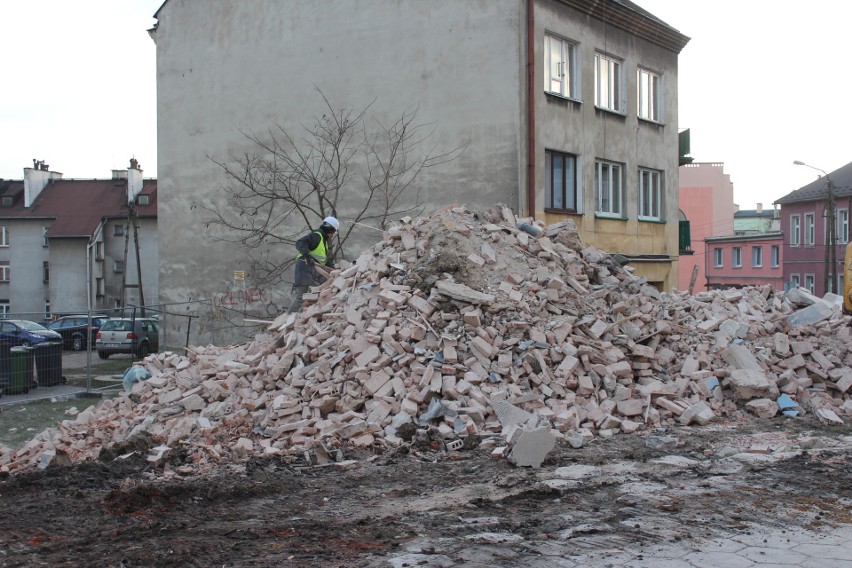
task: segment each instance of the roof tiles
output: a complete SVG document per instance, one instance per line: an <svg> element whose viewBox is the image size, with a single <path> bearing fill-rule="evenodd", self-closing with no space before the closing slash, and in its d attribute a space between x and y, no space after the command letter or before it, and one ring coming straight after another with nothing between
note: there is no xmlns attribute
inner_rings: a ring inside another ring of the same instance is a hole
<svg viewBox="0 0 852 568"><path fill-rule="evenodd" d="M122 218L128 215L126 180L98 179L57 179L48 183L30 207L24 207L23 182L18 180L7 180L0 183L0 198L7 196L13 197L12 206L3 206L0 200L0 219L54 219L47 236L52 237L90 237L95 231L103 218ZM137 205L136 212L139 217L157 217L157 180L144 180L141 195L149 195L148 205Z"/></svg>

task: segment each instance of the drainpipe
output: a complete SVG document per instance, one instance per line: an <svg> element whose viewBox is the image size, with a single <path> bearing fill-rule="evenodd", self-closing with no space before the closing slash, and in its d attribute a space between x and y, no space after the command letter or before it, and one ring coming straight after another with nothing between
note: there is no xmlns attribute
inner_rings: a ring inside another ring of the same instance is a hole
<svg viewBox="0 0 852 568"><path fill-rule="evenodd" d="M527 128L528 136L527 193L528 215L534 219L536 210L535 203L535 161L536 157L535 138L535 104L534 71L535 57L534 8L535 0L527 0L527 105Z"/></svg>

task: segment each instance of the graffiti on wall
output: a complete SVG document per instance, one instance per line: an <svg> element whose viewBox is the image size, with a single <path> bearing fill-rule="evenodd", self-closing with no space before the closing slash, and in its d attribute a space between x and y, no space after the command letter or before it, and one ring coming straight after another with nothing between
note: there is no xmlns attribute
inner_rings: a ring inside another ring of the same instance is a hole
<svg viewBox="0 0 852 568"><path fill-rule="evenodd" d="M220 312L219 316L227 319L226 312L237 313L243 316L252 316L276 317L283 311L279 304L285 304L278 292L260 287L246 287L239 285L232 285L211 295L215 312Z"/></svg>

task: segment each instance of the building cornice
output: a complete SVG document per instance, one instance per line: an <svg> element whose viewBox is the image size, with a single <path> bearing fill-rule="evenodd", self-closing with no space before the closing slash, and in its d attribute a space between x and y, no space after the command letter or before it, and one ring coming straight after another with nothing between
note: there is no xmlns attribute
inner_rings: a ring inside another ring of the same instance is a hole
<svg viewBox="0 0 852 568"><path fill-rule="evenodd" d="M747 235L734 235L710 237L707 237L703 240L707 243L738 242L751 241L768 241L780 239L783 239L783 232L777 231L770 232Z"/></svg>
<svg viewBox="0 0 852 568"><path fill-rule="evenodd" d="M633 34L652 43L679 54L690 40L690 38L664 23L649 17L626 6L612 0L556 0L559 2L589 16Z"/></svg>

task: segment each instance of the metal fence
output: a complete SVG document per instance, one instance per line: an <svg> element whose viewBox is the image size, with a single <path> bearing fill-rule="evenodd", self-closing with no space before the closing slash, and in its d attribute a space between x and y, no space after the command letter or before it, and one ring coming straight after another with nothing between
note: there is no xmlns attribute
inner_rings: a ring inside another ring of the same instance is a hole
<svg viewBox="0 0 852 568"><path fill-rule="evenodd" d="M139 358L134 355L111 355L103 360L95 350L96 329L80 350L73 350L74 345L63 338L63 348L59 350L30 345L32 362L23 370L22 363L11 357L9 350L22 344L18 341L6 339L7 359L3 359L4 338L0 332L0 405L19 400L24 396L28 399L88 395L99 396L104 391L120 389L122 375ZM143 306L130 305L120 309L90 310L86 309L55 312L46 318L44 313L21 312L0 314L0 322L24 320L49 326L66 316L79 316L89 322L97 316L132 318L151 318L158 322L159 333L157 351L183 352L190 344L191 337L205 337L205 343L228 344L240 339L249 340L264 327L258 319L273 318L279 315L277 306L268 314L249 313L246 308L235 303L218 302L213 299L169 304L155 304ZM21 383L20 373L27 373L28 392L9 386L14 378ZM53 369L60 364L61 370ZM16 373L11 373L14 364Z"/></svg>

